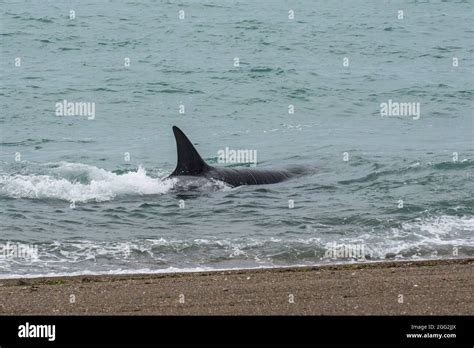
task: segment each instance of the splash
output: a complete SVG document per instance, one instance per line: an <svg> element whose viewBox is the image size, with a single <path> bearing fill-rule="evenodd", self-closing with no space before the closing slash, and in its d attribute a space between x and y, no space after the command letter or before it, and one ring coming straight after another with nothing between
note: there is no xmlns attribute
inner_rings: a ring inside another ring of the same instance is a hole
<svg viewBox="0 0 474 348"><path fill-rule="evenodd" d="M136 171L118 174L92 166L83 164L63 162L49 169L47 174L40 175L36 174L23 175L17 174L0 176L0 195L12 198L51 199L57 199L75 202L95 201L99 202L113 200L116 196L127 195L150 195L165 194L173 187L175 180L148 177L145 169L140 166Z"/></svg>

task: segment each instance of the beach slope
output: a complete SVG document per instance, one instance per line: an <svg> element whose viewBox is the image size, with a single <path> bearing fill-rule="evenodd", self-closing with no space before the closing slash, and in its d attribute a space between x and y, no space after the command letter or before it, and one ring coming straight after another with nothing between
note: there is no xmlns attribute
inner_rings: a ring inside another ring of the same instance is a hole
<svg viewBox="0 0 474 348"><path fill-rule="evenodd" d="M182 273L55 277L0 280L0 314L25 314L62 315L66 314L205 315L221 314L226 315L456 315L474 315L474 259L444 260L365 263L326 266Z"/></svg>

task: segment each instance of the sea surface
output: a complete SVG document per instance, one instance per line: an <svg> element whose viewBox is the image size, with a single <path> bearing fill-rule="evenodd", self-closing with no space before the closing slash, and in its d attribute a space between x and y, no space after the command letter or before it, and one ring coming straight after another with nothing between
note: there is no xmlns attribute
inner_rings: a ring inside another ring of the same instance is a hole
<svg viewBox="0 0 474 348"><path fill-rule="evenodd" d="M160 272L325 264L342 262L474 257L473 26L474 1L269 1L84 1L0 1L0 278L62 274ZM176 166L176 148L171 127L175 125L184 130L208 164L235 167L250 165L239 163L218 163L218 151L226 148L258 151L257 168L299 168L302 175L276 185L231 187L219 182L180 184L179 180L166 178ZM56 115L56 103L65 101L95 103L95 117ZM419 103L420 115L381 115L381 103Z"/></svg>

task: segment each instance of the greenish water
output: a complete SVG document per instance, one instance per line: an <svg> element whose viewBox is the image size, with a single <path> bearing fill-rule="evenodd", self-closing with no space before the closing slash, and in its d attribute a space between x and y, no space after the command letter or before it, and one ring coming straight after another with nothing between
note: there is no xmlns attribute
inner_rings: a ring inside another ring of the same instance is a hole
<svg viewBox="0 0 474 348"><path fill-rule="evenodd" d="M0 22L0 126L0 277L52 274L142 272L312 264L348 261L466 256L474 255L473 142L473 1L308 1L273 1L145 1L137 3L121 1L3 1ZM174 168L177 156L171 126L176 124L189 136L208 163L215 165L240 165L218 163L218 151L226 148L258 151L258 168L304 168L304 175L276 185L230 188L220 183L207 183L195 189L164 179ZM95 103L95 116L56 116L56 103L64 101ZM381 115L381 104L390 102L419 103L420 115ZM32 248L32 255L9 255L7 248ZM334 250L352 250L355 254L330 254ZM290 9L294 11L294 19L288 19ZM403 19L397 19L399 10L403 10Z"/></svg>

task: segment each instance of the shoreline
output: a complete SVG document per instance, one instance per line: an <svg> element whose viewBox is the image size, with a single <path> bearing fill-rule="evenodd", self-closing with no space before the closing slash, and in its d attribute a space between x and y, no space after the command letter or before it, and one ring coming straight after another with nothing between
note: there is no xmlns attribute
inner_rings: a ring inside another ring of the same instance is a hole
<svg viewBox="0 0 474 348"><path fill-rule="evenodd" d="M245 315L261 314L265 315L280 314L303 315L392 315L470 315L474 314L474 297L471 293L474 286L474 258L457 258L413 261L388 261L274 268L264 268L186 272L59 276L28 278L16 278L0 279L0 315L32 315L123 314L146 315L206 315L210 314Z"/></svg>
<svg viewBox="0 0 474 348"><path fill-rule="evenodd" d="M351 265L360 268L365 268L365 266L378 265L382 268L385 267L397 267L395 265L407 263L414 263L419 264L432 262L439 265L445 261L448 263L458 263L458 261L462 263L467 260L474 260L474 258L466 257L459 257L457 258L451 258L435 259L429 258L412 260L414 259L389 260L391 261L381 260L359 260L352 262L347 261L331 263L308 265L272 266L241 268L222 268L196 269L178 269L170 271L168 269L148 271L142 272L126 271L118 273L93 273L78 273L68 274L68 273L29 275L16 275L12 277L3 278L0 275L0 282L20 280L25 281L33 280L37 279L44 280L55 278L78 278L91 277L95 278L102 277L134 277L136 276L140 278L150 276L167 275L171 276L177 274L183 275L190 274L205 274L219 272L240 272L263 271L278 271L306 269L334 268L339 269L352 269Z"/></svg>

